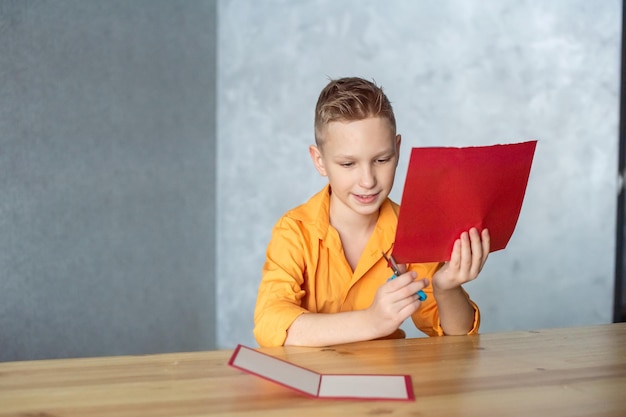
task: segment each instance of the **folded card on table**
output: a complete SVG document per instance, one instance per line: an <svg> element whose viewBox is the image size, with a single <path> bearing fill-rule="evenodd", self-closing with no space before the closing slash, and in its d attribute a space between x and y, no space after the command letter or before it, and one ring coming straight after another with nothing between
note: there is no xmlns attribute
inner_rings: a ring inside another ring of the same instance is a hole
<svg viewBox="0 0 626 417"><path fill-rule="evenodd" d="M321 374L275 357L263 353L242 345L238 345L229 361L229 365L292 389L311 397L320 398L350 399L387 400L397 400L414 401L414 396L410 375L356 374Z"/></svg>

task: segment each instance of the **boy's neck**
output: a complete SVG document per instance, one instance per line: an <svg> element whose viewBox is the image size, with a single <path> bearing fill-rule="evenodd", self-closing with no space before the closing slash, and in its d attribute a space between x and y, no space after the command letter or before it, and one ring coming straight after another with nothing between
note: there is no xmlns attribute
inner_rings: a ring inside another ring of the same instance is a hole
<svg viewBox="0 0 626 417"><path fill-rule="evenodd" d="M358 235L364 233L369 235L373 230L378 220L378 212L370 215L360 215L351 210L346 207L333 204L331 200L329 215L330 224L339 231L353 233Z"/></svg>
<svg viewBox="0 0 626 417"><path fill-rule="evenodd" d="M378 212L371 215L360 215L346 207L339 204L333 205L331 202L330 209L330 223L335 229L339 235L346 260L350 266L352 271L356 271L364 250L375 228L378 218Z"/></svg>

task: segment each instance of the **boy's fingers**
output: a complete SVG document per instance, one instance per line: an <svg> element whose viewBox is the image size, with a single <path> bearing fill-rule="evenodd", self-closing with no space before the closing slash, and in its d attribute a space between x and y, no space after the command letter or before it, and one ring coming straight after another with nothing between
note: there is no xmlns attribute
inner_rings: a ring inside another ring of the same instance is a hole
<svg viewBox="0 0 626 417"><path fill-rule="evenodd" d="M417 275L413 270L410 273L401 275L401 276L389 282L389 292L396 294L395 299L397 300L409 298L416 294L416 293L429 285L429 279L424 279L416 280Z"/></svg>
<svg viewBox="0 0 626 417"><path fill-rule="evenodd" d="M428 279L419 279L421 280L416 280L410 283L411 284L406 287L406 292L405 297L409 297L411 300L420 298L417 296L417 292L424 289L424 288L428 286L429 282Z"/></svg>
<svg viewBox="0 0 626 417"><path fill-rule="evenodd" d="M410 283L410 289L415 291L416 292L423 289L428 286L429 283L428 279L418 279L420 280L415 280Z"/></svg>
<svg viewBox="0 0 626 417"><path fill-rule="evenodd" d="M470 238L470 234L467 232L463 232L461 235L461 264L460 266L462 270L469 270L471 266L473 258L472 253L472 248L473 242Z"/></svg>
<svg viewBox="0 0 626 417"><path fill-rule="evenodd" d="M470 278L474 278L479 273L482 266L483 261L484 257L484 252L483 243L480 236L475 228L470 229L471 240L472 262L470 270Z"/></svg>
<svg viewBox="0 0 626 417"><path fill-rule="evenodd" d="M490 235L488 229L484 229L482 232L482 237L483 257L483 265L486 260L490 252Z"/></svg>
<svg viewBox="0 0 626 417"><path fill-rule="evenodd" d="M448 267L452 265L458 268L459 263L460 265L461 251L461 239L459 238L454 242L451 256Z"/></svg>
<svg viewBox="0 0 626 417"><path fill-rule="evenodd" d="M403 273L402 275L398 276L394 279L387 282L389 287L393 292L409 284L417 278L417 274L413 271L409 271L408 273Z"/></svg>

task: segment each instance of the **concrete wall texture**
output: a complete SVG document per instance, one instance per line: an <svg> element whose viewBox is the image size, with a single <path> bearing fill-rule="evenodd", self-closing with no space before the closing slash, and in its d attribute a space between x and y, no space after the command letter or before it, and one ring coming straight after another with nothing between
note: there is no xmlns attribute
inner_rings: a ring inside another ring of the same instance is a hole
<svg viewBox="0 0 626 417"><path fill-rule="evenodd" d="M217 253L218 345L229 348L238 343L255 344L252 334L252 317L264 254L273 224L284 211L305 201L325 184L311 164L306 148L313 142L313 109L320 90L330 78L355 75L376 80L385 89L395 108L399 132L403 134L402 156L392 197L400 202L410 147L487 145L539 139L521 217L507 250L493 253L479 279L466 286L483 313L482 332L611 322L615 247L621 11L620 1L480 1L452 0L437 2L403 1L277 1L223 0L219 2L218 87L218 144ZM418 336L408 324L409 335Z"/></svg>

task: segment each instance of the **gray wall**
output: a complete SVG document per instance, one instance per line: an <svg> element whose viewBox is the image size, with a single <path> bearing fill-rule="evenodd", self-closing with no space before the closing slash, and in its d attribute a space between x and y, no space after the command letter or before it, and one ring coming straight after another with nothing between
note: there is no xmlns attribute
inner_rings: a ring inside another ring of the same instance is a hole
<svg viewBox="0 0 626 417"><path fill-rule="evenodd" d="M339 2L316 0L294 2L241 0L223 0L219 2L218 107L218 220L217 235L218 343L225 348L240 343L255 344L252 334L252 316L264 253L273 224L284 211L306 200L325 183L314 171L306 149L313 141L313 108L319 92L329 77L356 75L375 79L385 88L395 107L404 144L393 197L399 202L410 147L431 145L464 146L539 140L526 198L515 234L506 250L492 254L480 278L466 286L483 311L482 332L602 323L611 321L613 283L617 173L619 66L621 30L621 2L617 0L518 1L514 0L383 1L347 0Z"/></svg>
<svg viewBox="0 0 626 417"><path fill-rule="evenodd" d="M341 2L314 0L296 2L240 0L200 1L0 1L0 318L0 360L141 353L231 347L238 343L252 344L252 315L265 249L273 224L284 211L306 200L326 182L315 173L308 156L315 99L329 76L360 75L380 82L394 103L404 146L393 197L399 201L410 147L430 145L478 145L540 139L521 218L507 250L492 254L481 278L467 287L483 309L483 332L610 322L613 282L621 1L450 1L437 2L345 0Z"/></svg>
<svg viewBox="0 0 626 417"><path fill-rule="evenodd" d="M142 353L215 348L214 258L215 230L215 161L216 1L210 1L13 1L2 0L0 10L0 360Z"/></svg>

